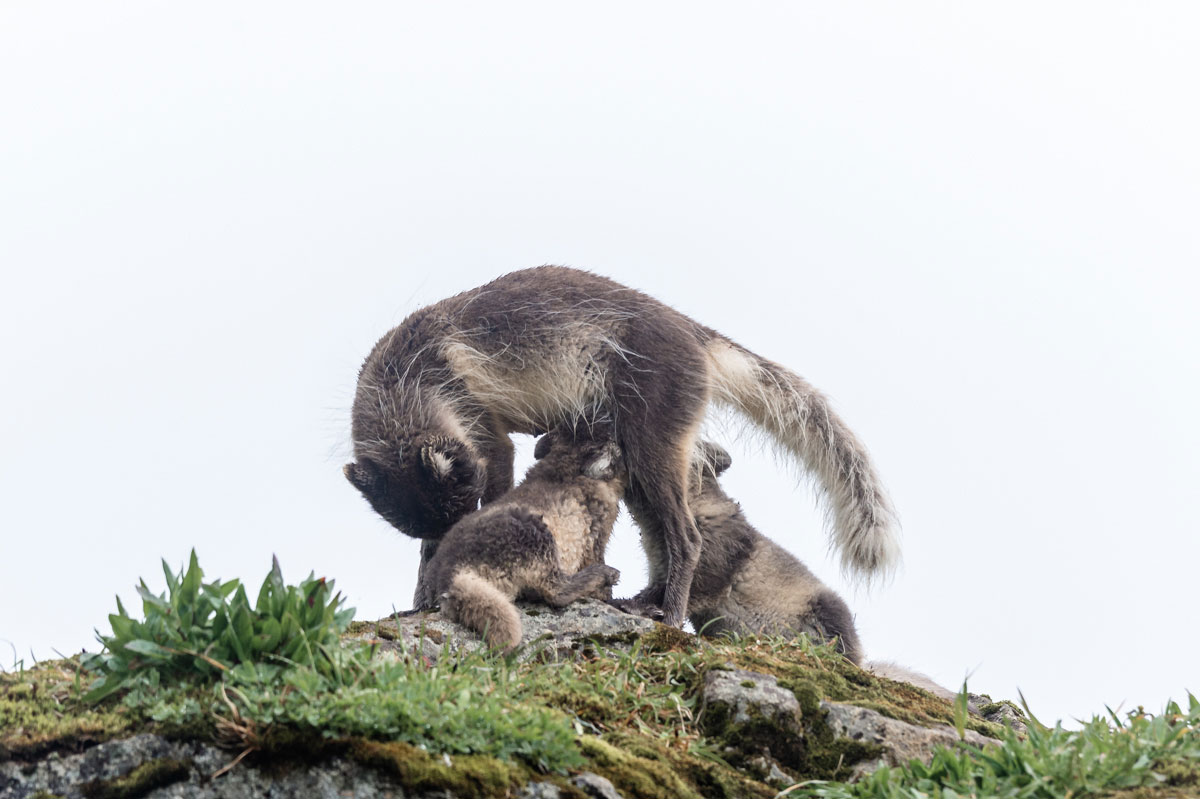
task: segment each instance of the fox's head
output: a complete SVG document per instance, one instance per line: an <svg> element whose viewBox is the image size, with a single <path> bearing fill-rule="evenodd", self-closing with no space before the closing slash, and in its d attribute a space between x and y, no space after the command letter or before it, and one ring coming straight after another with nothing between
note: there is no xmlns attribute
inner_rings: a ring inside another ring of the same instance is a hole
<svg viewBox="0 0 1200 799"><path fill-rule="evenodd" d="M396 457L391 462L379 462L375 456L364 455L343 467L344 474L382 517L402 532L415 538L439 538L461 518L477 508L485 487L485 475L483 464L472 448L460 440L444 435L432 435L412 446L399 448Z"/></svg>
<svg viewBox="0 0 1200 799"><path fill-rule="evenodd" d="M697 443L694 459L699 461L701 468L715 477L720 475L732 465L732 459L729 453L720 445L714 442L700 439Z"/></svg>
<svg viewBox="0 0 1200 799"><path fill-rule="evenodd" d="M576 424L565 424L542 435L535 446L534 457L538 462L538 474L542 476L554 475L564 480L571 480L578 474L595 480L624 482L627 476L622 451L615 441L611 422L603 421L586 423L582 421Z"/></svg>
<svg viewBox="0 0 1200 799"><path fill-rule="evenodd" d="M717 443L706 440L698 440L693 451L689 480L689 494L694 498L702 495L715 496L725 496L717 478L732 465L732 459L727 450Z"/></svg>

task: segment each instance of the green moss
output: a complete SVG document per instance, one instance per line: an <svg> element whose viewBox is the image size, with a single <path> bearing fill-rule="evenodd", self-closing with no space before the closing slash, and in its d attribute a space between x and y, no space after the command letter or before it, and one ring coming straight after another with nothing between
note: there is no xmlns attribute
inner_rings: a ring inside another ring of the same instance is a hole
<svg viewBox="0 0 1200 799"><path fill-rule="evenodd" d="M704 732L723 750L732 749L724 755L741 768L751 768L765 748L780 764L804 780L847 780L856 764L882 756L883 746L837 737L825 722L826 713L820 709L821 701L845 702L873 710L883 715L921 726L953 723L952 704L908 684L877 678L824 647L814 647L801 641L745 638L728 643L724 652L735 666L776 676L780 685L792 691L800 705L800 732L751 711L749 722L732 725L721 708L708 707L703 720ZM992 738L1002 735L1000 726L971 717L966 726Z"/></svg>
<svg viewBox="0 0 1200 799"><path fill-rule="evenodd" d="M757 758L767 753L786 767L794 770L802 767L806 760L805 746L797 727L790 728L779 720L767 717L753 707L746 709L747 719L734 723L729 715L728 709L723 706L711 706L706 709L703 721L703 728L706 734L717 742L732 764L741 768L746 767L748 760Z"/></svg>
<svg viewBox="0 0 1200 799"><path fill-rule="evenodd" d="M77 666L73 660L47 662L27 670L0 673L0 762L11 759L34 759L52 751L79 751L93 744L117 737L131 728L131 720L117 709L88 707L78 701L75 680Z"/></svg>
<svg viewBox="0 0 1200 799"><path fill-rule="evenodd" d="M375 638L387 641L392 641L397 639L397 635L394 629L394 625L388 626L380 622L375 622L353 621L348 625L346 635L359 637L364 636L372 636Z"/></svg>
<svg viewBox="0 0 1200 799"><path fill-rule="evenodd" d="M563 710L571 714L581 721L599 728L614 722L614 704L597 695L570 689L545 691L539 694L549 706Z"/></svg>
<svg viewBox="0 0 1200 799"><path fill-rule="evenodd" d="M654 629L640 636L643 652L656 653L675 651L686 651L692 649L697 641L696 637L679 629L661 624L656 624Z"/></svg>
<svg viewBox="0 0 1200 799"><path fill-rule="evenodd" d="M1012 710L1018 718L1022 719L1026 718L1024 711L1014 703L1009 701L1000 701L986 704L978 708L978 712L982 716L990 715L1003 709L1008 708Z"/></svg>
<svg viewBox="0 0 1200 799"><path fill-rule="evenodd" d="M89 799L137 799L156 789L188 779L191 768L191 763L174 759L165 758L146 762L124 776L107 780L96 780L82 786L82 794Z"/></svg>
<svg viewBox="0 0 1200 799"><path fill-rule="evenodd" d="M804 774L808 779L845 780L850 778L853 767L861 762L880 757L884 751L882 746L852 739L837 737L825 722L823 713L818 712L805 718L804 727L804 757L797 770Z"/></svg>
<svg viewBox="0 0 1200 799"><path fill-rule="evenodd" d="M628 755L639 759L642 766L650 764L656 769L666 769L687 785L689 789L708 799L741 799L745 797L775 797L776 791L742 773L725 760L706 750L702 741L686 741L675 738L655 738L635 733L608 733L602 740Z"/></svg>
<svg viewBox="0 0 1200 799"><path fill-rule="evenodd" d="M413 746L399 742L385 743L359 740L351 743L347 752L350 758L361 764L378 770L395 778L409 791L416 794L441 790L466 798L477 799L508 796L519 786L533 779L545 779L514 763L477 755L437 756Z"/></svg>
<svg viewBox="0 0 1200 799"><path fill-rule="evenodd" d="M1194 789L1182 788L1166 785L1161 786L1144 787L1105 794L1106 799L1196 799L1196 793Z"/></svg>
<svg viewBox="0 0 1200 799"><path fill-rule="evenodd" d="M1154 763L1154 771L1164 779L1164 784L1168 786L1200 786L1200 761L1196 760L1180 761L1175 759L1174 761Z"/></svg>
<svg viewBox="0 0 1200 799"><path fill-rule="evenodd" d="M783 767L805 779L847 779L853 766L864 760L877 757L884 751L880 746L836 737L825 722L825 713L819 710L819 698L811 687L806 687L797 698L802 708L799 723L767 717L753 707L746 710L748 719L733 723L728 708L722 705L709 705L702 720L705 733L719 744L727 759L740 769L756 769L755 763L766 752Z"/></svg>
<svg viewBox="0 0 1200 799"><path fill-rule="evenodd" d="M585 737L580 739L580 749L588 760L591 770L609 779L621 794L629 799L705 799L693 787L684 782L662 758L652 758L630 752L607 741L596 738Z"/></svg>
<svg viewBox="0 0 1200 799"><path fill-rule="evenodd" d="M910 684L877 677L856 666L828 648L771 639L754 640L750 638L741 640L741 646L732 649L733 661L740 668L777 675L780 685L793 691L804 705L804 697L808 697L809 713L820 699L853 704L873 710L887 717L921 726L955 723L952 704ZM1003 734L1001 726L971 715L967 720L966 727L989 737L998 738Z"/></svg>

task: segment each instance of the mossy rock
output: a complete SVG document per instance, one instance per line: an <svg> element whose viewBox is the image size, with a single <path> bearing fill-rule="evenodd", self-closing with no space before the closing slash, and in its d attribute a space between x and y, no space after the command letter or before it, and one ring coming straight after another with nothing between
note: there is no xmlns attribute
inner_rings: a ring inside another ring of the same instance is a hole
<svg viewBox="0 0 1200 799"><path fill-rule="evenodd" d="M138 799L154 790L188 779L190 775L191 765L186 761L169 758L161 758L142 764L126 775L108 780L96 780L82 785L82 792L86 799Z"/></svg>
<svg viewBox="0 0 1200 799"><path fill-rule="evenodd" d="M437 756L402 742L379 742L360 740L350 743L347 754L352 760L393 777L408 790L419 793L443 790L463 799L478 799L507 796L536 776L521 766L486 757L469 755Z"/></svg>
<svg viewBox="0 0 1200 799"><path fill-rule="evenodd" d="M831 650L796 639L704 639L641 619L639 632L622 633L619 641L601 641L583 634L578 652L564 656L547 647L535 659L495 659L482 652L469 668L509 670L516 686L511 702L559 712L568 731L573 724L581 764L547 775L521 761L460 753L433 740L422 747L372 734L331 740L321 728L296 729L264 722L254 731L255 754L245 762L257 769L296 769L328 758L345 758L391 777L414 792L447 790L460 797L509 796L531 782L551 782L567 797L582 795L569 781L570 768L594 772L612 781L624 797L772 797L778 789L763 782L764 769L755 765L767 747L774 762L799 780L845 777L853 764L878 755L877 747L838 739L823 725L822 700L857 703L905 721L934 724L953 720L949 704L913 687L872 677ZM213 742L216 731L210 714L170 729L123 705L119 695L92 707L78 702L77 664L60 661L15 674L0 673L0 757L31 762L48 753L76 751L110 739L151 731L184 741ZM764 719L733 730L712 712L700 722L700 689L704 674L733 667L773 675L799 702L802 731L785 737L776 720ZM180 775L162 765L94 788L96 795L127 795L154 780ZM377 643L395 628L389 620L353 624L347 636ZM407 659L417 667L454 672L454 663ZM212 686L202 688L212 702Z"/></svg>

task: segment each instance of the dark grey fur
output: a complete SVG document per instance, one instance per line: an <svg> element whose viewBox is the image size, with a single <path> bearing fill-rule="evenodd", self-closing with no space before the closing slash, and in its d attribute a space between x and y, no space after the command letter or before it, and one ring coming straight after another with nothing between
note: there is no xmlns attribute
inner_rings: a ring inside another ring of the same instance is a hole
<svg viewBox="0 0 1200 799"><path fill-rule="evenodd" d="M531 467L522 483L482 509L463 518L447 532L426 568L427 581L444 614L486 635L488 642L495 647L514 647L521 639L520 617L512 603L513 598L541 601L558 608L586 595L608 600L620 572L603 564L604 553L617 516L626 476L620 453L612 439L610 424L555 430L540 438L536 452L542 457Z"/></svg>
<svg viewBox="0 0 1200 799"><path fill-rule="evenodd" d="M737 502L726 494L716 478L732 464L728 452L712 442L701 442L701 456L696 460L689 489L689 504L703 542L689 597L688 616L695 628L709 635L727 631L742 633L804 633L817 640L837 639L842 652L854 663L861 664L862 651L852 615L846 603L822 582L799 560L755 529L745 518ZM652 584L665 567L665 553L656 545L655 516L639 498L633 497L626 503L642 530ZM634 601L617 601L617 605L636 611L650 610Z"/></svg>
<svg viewBox="0 0 1200 799"><path fill-rule="evenodd" d="M408 535L434 542L464 515L504 494L511 487L513 450L508 433L535 433L600 414L612 418L629 475L629 492L645 507L665 565L642 595L663 608L666 623L682 624L702 542L688 509L687 468L696 432L710 402L722 403L748 416L815 475L830 498L834 539L846 565L867 575L888 570L898 555L891 507L864 449L819 392L791 372L748 351L654 299L605 278L575 269L549 266L515 272L415 312L377 343L362 367L351 417L356 461L345 466L346 475L384 518ZM416 605L425 607L434 599L421 575ZM422 551L427 559L435 547L427 542Z"/></svg>

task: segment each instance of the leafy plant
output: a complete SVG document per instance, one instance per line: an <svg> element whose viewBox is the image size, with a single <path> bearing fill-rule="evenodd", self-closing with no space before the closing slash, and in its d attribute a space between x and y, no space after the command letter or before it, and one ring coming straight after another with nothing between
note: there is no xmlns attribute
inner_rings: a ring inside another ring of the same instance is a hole
<svg viewBox="0 0 1200 799"><path fill-rule="evenodd" d="M226 743L249 749L269 748L298 734L315 738L360 737L408 743L434 752L486 755L504 760L516 757L539 769L563 771L582 762L569 718L560 711L512 699L519 685L513 664L502 658L445 651L434 668L420 658L378 659L372 646L344 647L338 641L354 614L333 591L333 582L311 575L297 586L287 585L275 560L253 606L239 580L206 582L193 550L187 569L176 573L164 562L167 591L156 595L141 580L137 590L143 601L143 619L132 618L118 598L118 612L109 616L112 635L96 634L107 651L87 657L83 667L100 675L83 699L94 704L121 692L121 705L131 714L171 727L207 728Z"/></svg>
<svg viewBox="0 0 1200 799"><path fill-rule="evenodd" d="M212 678L238 664L276 658L327 672L331 666L328 655L353 617L354 609L342 609L343 597L332 593L333 582L311 575L298 586L286 585L276 558L253 606L239 580L205 582L194 549L187 569L177 574L163 561L167 592L155 595L141 579L137 588L143 604L144 620L133 619L117 597L117 613L109 615L112 635L96 634L107 652L87 657L84 667L101 675L84 698L96 702L121 689L170 680Z"/></svg>

